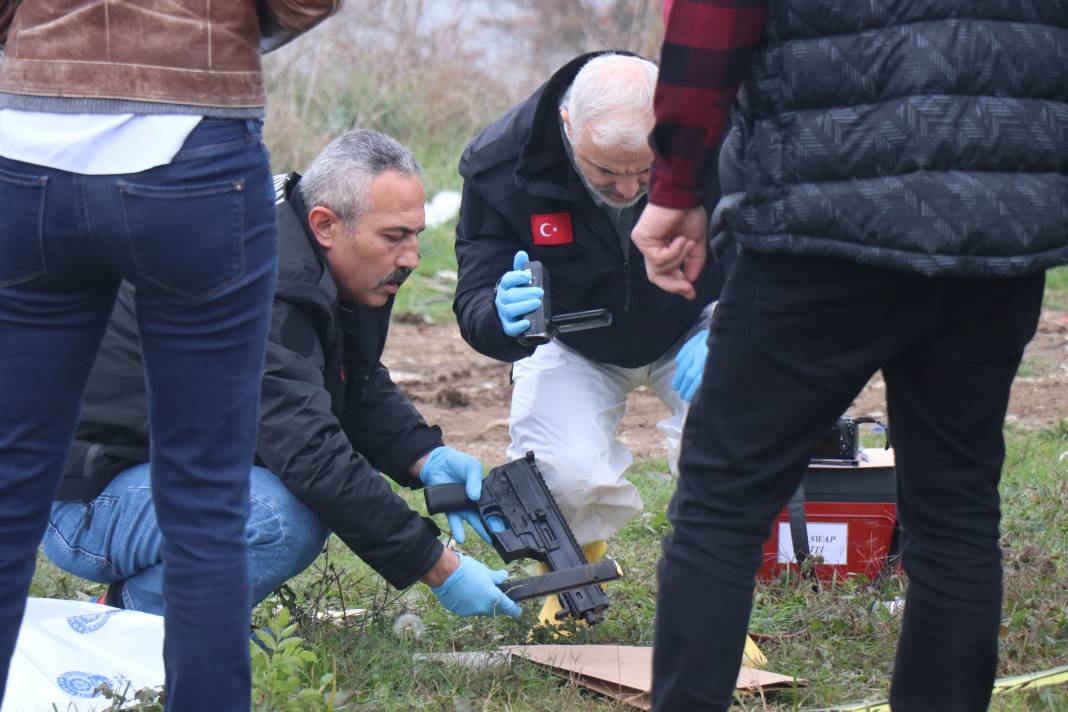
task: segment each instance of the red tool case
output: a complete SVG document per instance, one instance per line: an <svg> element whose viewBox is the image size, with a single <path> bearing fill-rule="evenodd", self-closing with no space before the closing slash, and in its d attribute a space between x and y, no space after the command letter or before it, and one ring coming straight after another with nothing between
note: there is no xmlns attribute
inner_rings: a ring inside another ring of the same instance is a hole
<svg viewBox="0 0 1068 712"><path fill-rule="evenodd" d="M856 465L823 464L809 466L799 491L774 522L771 536L764 545L764 561L758 573L758 580L772 580L786 568L799 570L794 553L795 545L802 550L802 561L806 555L823 557L823 562L815 564L814 572L818 579L827 582L862 573L871 580L896 566L898 534L893 450L864 450L867 459Z"/></svg>

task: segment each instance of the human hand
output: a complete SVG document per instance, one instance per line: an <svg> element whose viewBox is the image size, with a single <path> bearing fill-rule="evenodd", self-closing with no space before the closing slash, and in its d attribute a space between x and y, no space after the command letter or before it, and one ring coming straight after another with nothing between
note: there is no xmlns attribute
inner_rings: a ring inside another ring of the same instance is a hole
<svg viewBox="0 0 1068 712"><path fill-rule="evenodd" d="M542 288L524 286L530 283L532 275L523 268L530 262L526 251L518 251L514 257L513 270L505 273L497 286L495 303L500 321L504 331L508 336L516 337L531 328L529 320L518 318L539 308L544 294Z"/></svg>
<svg viewBox="0 0 1068 712"><path fill-rule="evenodd" d="M672 387L683 401L691 402L700 385L708 351L707 343L709 330L705 329L693 335L680 349L675 358L676 370L672 383Z"/></svg>
<svg viewBox="0 0 1068 712"><path fill-rule="evenodd" d="M483 471L480 461L472 456L443 445L431 451L420 471L419 477L425 486L456 483L465 485L465 489L468 499L475 503L481 498ZM458 543L463 544L465 540L463 522L466 521L488 544L492 543L478 513L473 509L447 513L452 538ZM494 531L500 530L493 526Z"/></svg>
<svg viewBox="0 0 1068 712"><path fill-rule="evenodd" d="M707 215L701 206L684 210L667 208L648 203L632 232L632 240L644 257L646 269L650 282L667 292L677 294L692 300L697 296L693 284L701 273L707 257Z"/></svg>
<svg viewBox="0 0 1068 712"><path fill-rule="evenodd" d="M496 585L505 581L508 575L506 570L492 570L479 561L456 551L460 561L459 567L439 586L430 588L432 592L446 609L462 617L477 615L495 615L501 613L517 618L521 615L521 607L505 595Z"/></svg>

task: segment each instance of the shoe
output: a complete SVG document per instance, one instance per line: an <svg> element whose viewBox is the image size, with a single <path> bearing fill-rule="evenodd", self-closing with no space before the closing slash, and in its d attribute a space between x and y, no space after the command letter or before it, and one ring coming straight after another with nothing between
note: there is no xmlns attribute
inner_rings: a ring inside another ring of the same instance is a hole
<svg viewBox="0 0 1068 712"><path fill-rule="evenodd" d="M539 624L543 626L560 626L565 619L558 618L557 614L563 610L559 596L554 595L546 597L538 617ZM743 665L753 668L764 668L767 664L767 659L753 639L747 635L742 660ZM603 540L597 540L583 546L582 548L588 562L593 563L604 558L607 552L607 542ZM544 564L538 563L539 574L547 573L548 569ZM568 631L559 631L553 637L567 637ZM578 621L578 625L585 625L585 621Z"/></svg>
<svg viewBox="0 0 1068 712"><path fill-rule="evenodd" d="M767 659L755 642L748 634L747 634L742 659L742 665L754 668L764 668L767 664Z"/></svg>

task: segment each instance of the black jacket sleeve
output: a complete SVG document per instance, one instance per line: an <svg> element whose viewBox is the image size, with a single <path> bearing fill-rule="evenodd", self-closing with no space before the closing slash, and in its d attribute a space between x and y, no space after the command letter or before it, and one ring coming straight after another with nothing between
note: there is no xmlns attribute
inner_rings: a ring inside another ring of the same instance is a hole
<svg viewBox="0 0 1068 712"><path fill-rule="evenodd" d="M464 185L459 222L457 227L456 252L458 267L458 282L453 306L462 336L468 344L484 355L506 362L513 362L531 355L534 349L520 344L518 340L504 333L495 307L496 286L503 274L511 270L515 253L524 248L523 243L515 236L503 215L489 206L469 179Z"/></svg>
<svg viewBox="0 0 1068 712"><path fill-rule="evenodd" d="M299 308L275 299L263 381L258 451L259 459L349 547L396 588L407 587L427 572L440 556L443 548L436 536L438 531L431 521L423 519L392 491L387 481L353 447L331 409L331 396L324 386L324 356L312 319Z"/></svg>
<svg viewBox="0 0 1068 712"><path fill-rule="evenodd" d="M368 379L360 402L344 418L344 428L351 444L376 467L404 486L415 488L422 487L421 480L409 473L410 466L428 452L443 445L440 428L428 426L410 401L392 381L386 368L379 363Z"/></svg>

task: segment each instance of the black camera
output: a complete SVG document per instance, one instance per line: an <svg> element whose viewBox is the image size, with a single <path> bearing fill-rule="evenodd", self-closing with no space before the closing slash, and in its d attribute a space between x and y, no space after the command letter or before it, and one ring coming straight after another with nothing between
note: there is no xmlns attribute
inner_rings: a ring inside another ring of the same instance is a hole
<svg viewBox="0 0 1068 712"><path fill-rule="evenodd" d="M890 431L886 425L874 418L867 416L855 418L848 416L841 416L817 445L813 452L811 460L812 464L844 464L857 465L860 460L859 427L862 424L874 424L882 427L886 435L886 449L890 448Z"/></svg>

